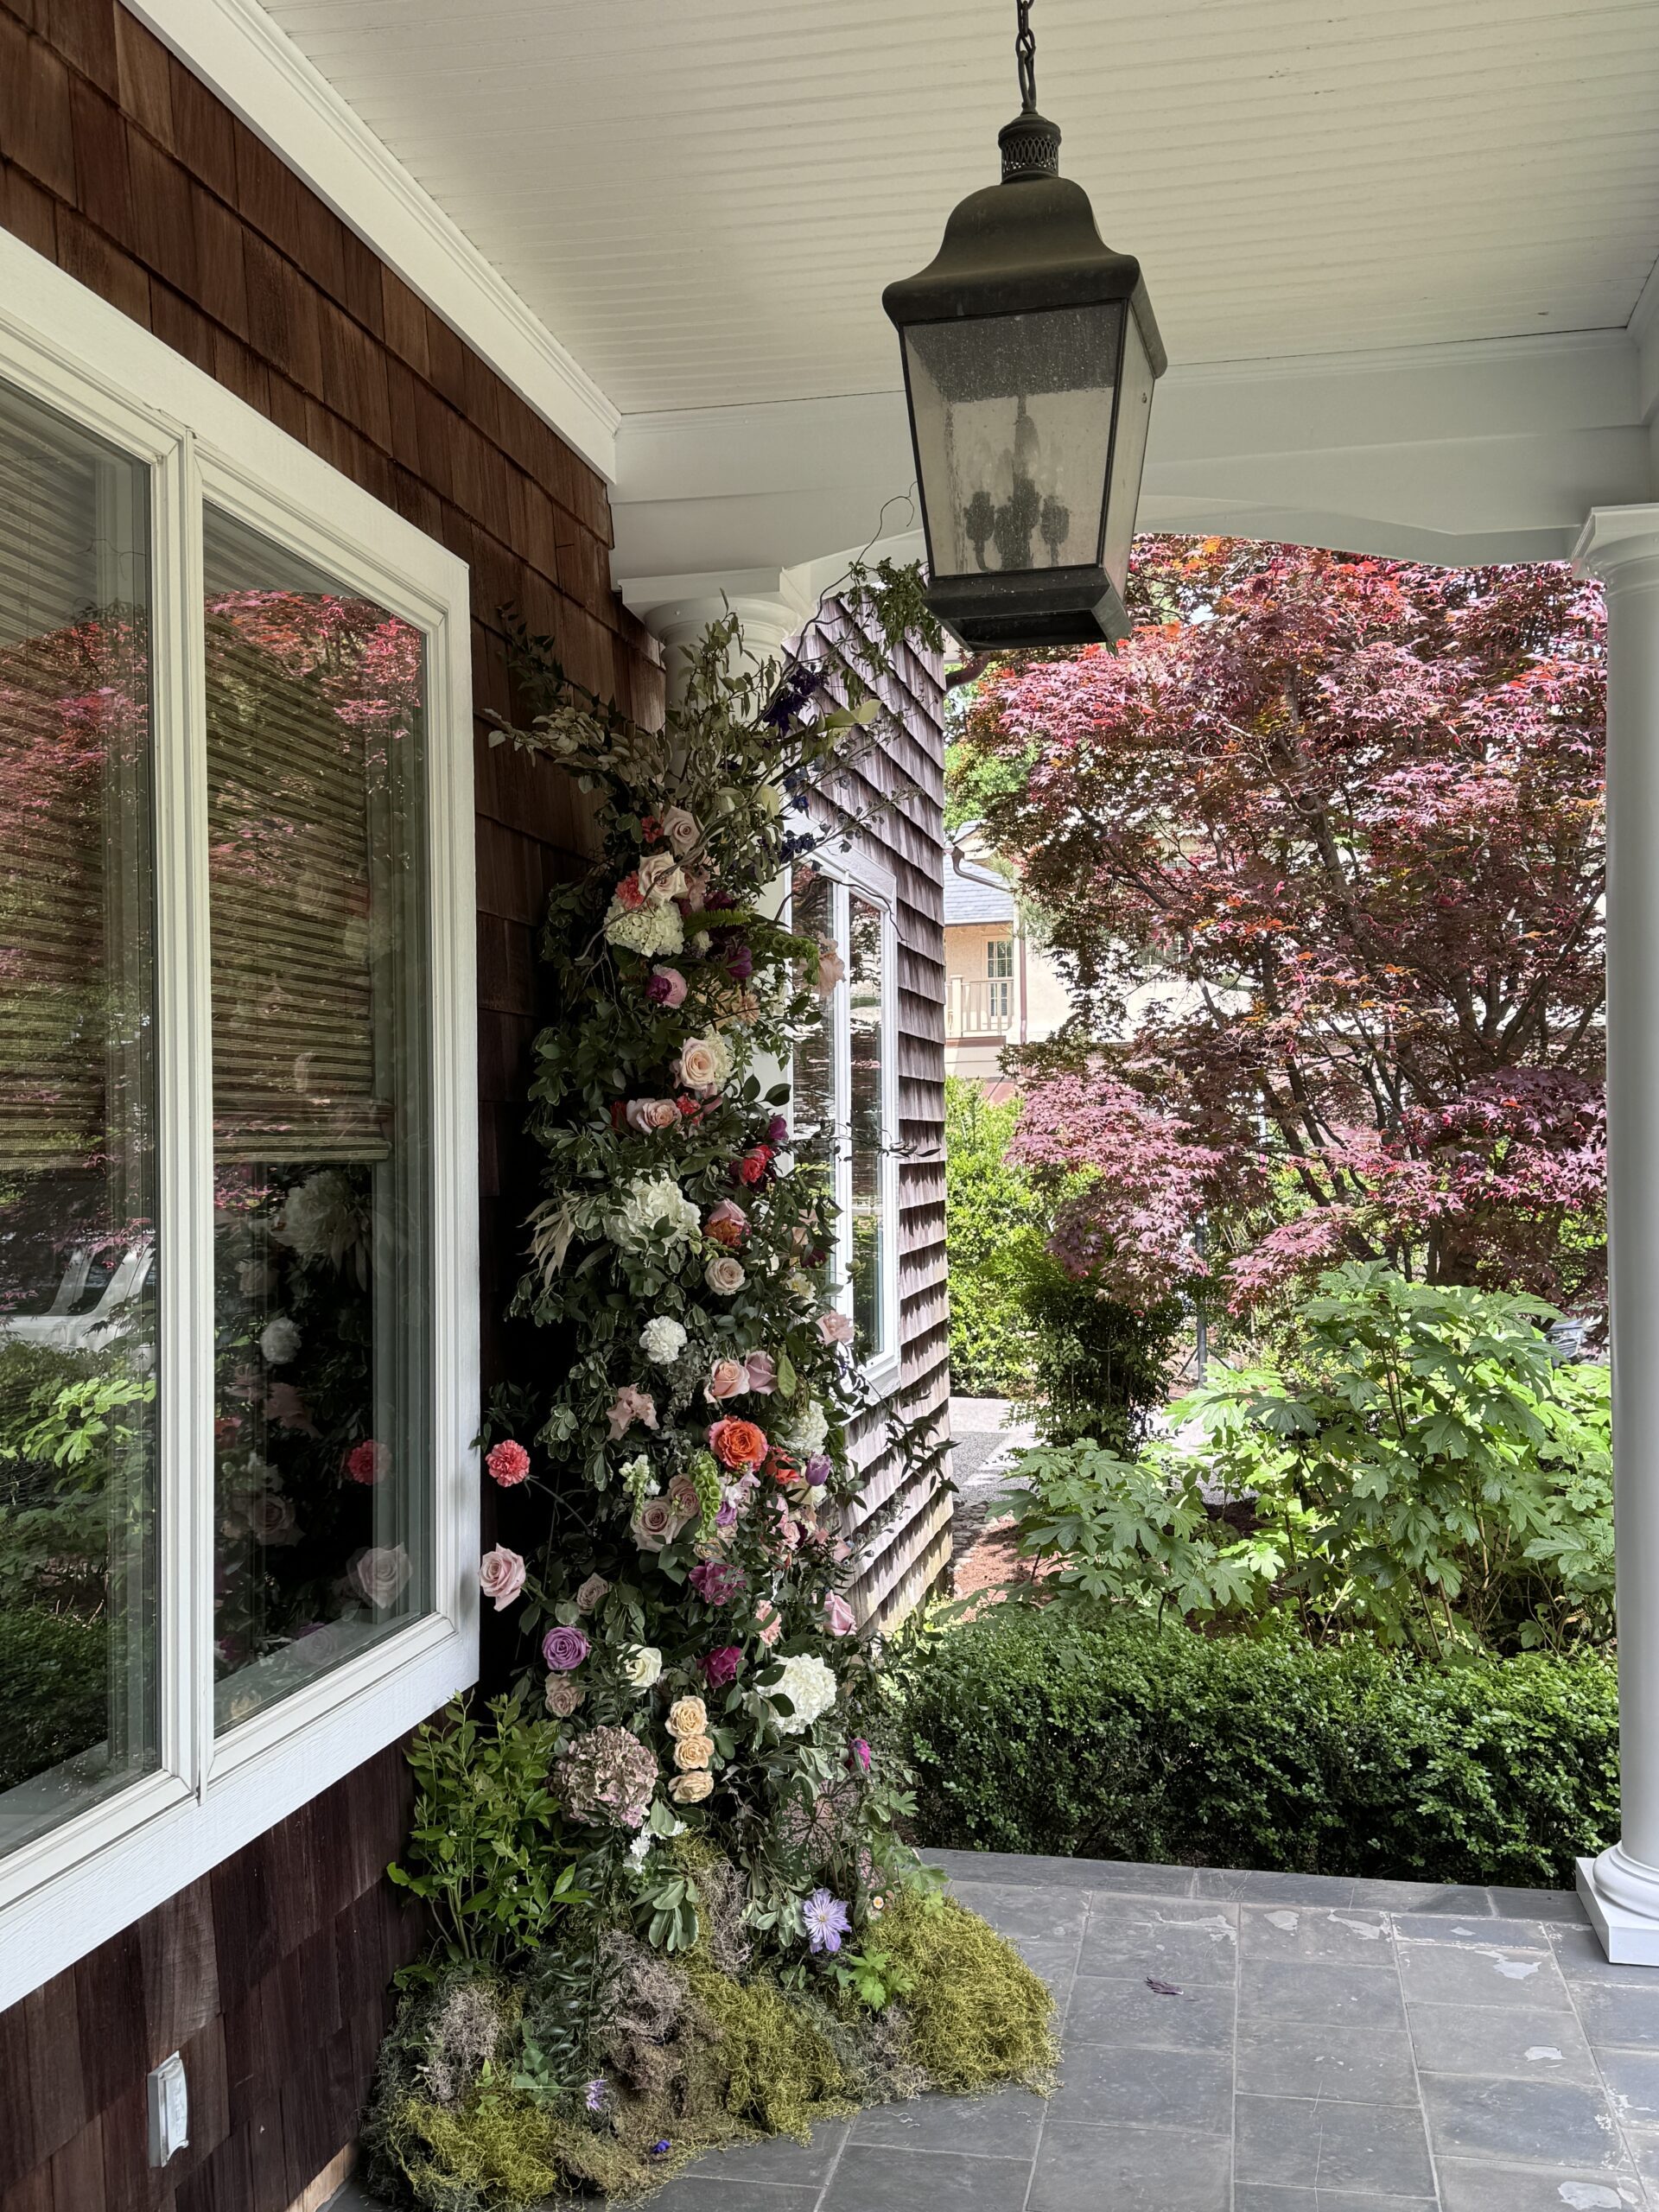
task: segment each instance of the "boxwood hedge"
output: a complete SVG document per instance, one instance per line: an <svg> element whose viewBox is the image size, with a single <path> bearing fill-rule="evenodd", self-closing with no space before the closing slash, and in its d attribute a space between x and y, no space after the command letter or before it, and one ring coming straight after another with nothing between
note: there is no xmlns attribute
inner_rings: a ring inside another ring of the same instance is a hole
<svg viewBox="0 0 1659 2212"><path fill-rule="evenodd" d="M1574 1854L1599 1850L1618 1834L1617 1684L1612 1667L1599 1658L1529 1655L1474 1665L1425 1665L1357 1644L1319 1650L1295 1640L1261 1642L1003 1606L969 1624L917 1639L899 1670L903 1749L918 1777L918 1838L931 1846L1464 1883L1570 1885Z"/></svg>

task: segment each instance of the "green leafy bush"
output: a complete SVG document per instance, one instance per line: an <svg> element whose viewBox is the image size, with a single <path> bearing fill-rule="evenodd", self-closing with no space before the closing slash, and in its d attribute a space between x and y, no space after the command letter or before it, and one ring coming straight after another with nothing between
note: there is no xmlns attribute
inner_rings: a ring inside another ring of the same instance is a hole
<svg viewBox="0 0 1659 2212"><path fill-rule="evenodd" d="M1433 1656L1606 1643L1613 1634L1611 1417L1607 1370L1560 1363L1537 1324L1550 1315L1538 1302L1465 1288L1414 1286L1384 1267L1353 1265L1329 1273L1291 1322L1292 1356L1279 1366L1228 1371L1172 1408L1172 1420L1204 1433L1151 1445L1135 1464L1089 1443L1025 1455L1018 1541L1025 1557L1052 1571L1041 1587L1050 1599L1109 1599L1207 1624L1273 1627L1286 1613L1315 1643L1357 1633ZM1249 1510L1247 1532L1207 1512L1201 1485L1208 1478Z"/></svg>
<svg viewBox="0 0 1659 2212"><path fill-rule="evenodd" d="M1132 1450L1143 1435L1146 1414L1166 1402L1168 1355L1181 1325L1180 1307L1173 1301L1143 1312L1104 1295L1094 1280L1071 1276L1044 1244L1033 1236L1012 1247L1009 1263L1034 1347L1033 1385L1027 1394L1015 1394L1046 1444L1065 1445L1091 1437L1122 1452Z"/></svg>
<svg viewBox="0 0 1659 2212"><path fill-rule="evenodd" d="M1480 1664L1440 1665L1357 1643L1319 1650L1297 1639L1215 1638L1083 1611L1001 1606L968 1625L918 1639L903 1666L900 1738L918 1778L918 1833L931 1846L1432 1880L1539 1885L1570 1883L1574 1854L1599 1850L1618 1833L1617 1683L1611 1668L1595 1656L1527 1655Z"/></svg>
<svg viewBox="0 0 1659 2212"><path fill-rule="evenodd" d="M69 1614L25 1606L0 1610L0 1681L6 1685L7 1723L0 1741L0 1792L32 1778L101 1741L108 1730L107 1624L104 1619L87 1621Z"/></svg>

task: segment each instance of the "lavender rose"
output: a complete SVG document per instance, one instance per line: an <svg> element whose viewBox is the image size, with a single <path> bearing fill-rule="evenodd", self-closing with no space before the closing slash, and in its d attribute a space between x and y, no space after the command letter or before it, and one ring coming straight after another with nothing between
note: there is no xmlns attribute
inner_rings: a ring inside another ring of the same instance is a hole
<svg viewBox="0 0 1659 2212"><path fill-rule="evenodd" d="M566 1625L558 1625L550 1630L543 1640L542 1649L544 1662L552 1673L567 1673L580 1666L589 1655L590 1646L588 1639L580 1630Z"/></svg>

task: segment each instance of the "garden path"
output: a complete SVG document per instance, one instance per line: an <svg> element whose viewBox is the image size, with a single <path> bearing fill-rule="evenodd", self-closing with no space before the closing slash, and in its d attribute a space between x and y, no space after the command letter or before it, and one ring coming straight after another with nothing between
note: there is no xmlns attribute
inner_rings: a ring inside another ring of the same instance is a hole
<svg viewBox="0 0 1659 2212"><path fill-rule="evenodd" d="M1060 2086L1050 2100L1014 2090L974 2101L928 2097L817 2129L810 2146L779 2139L705 2157L654 2199L653 2212L1659 2212L1659 1970L1609 1966L1571 1892L1471 1888L960 1853L931 1853L958 1896L1007 1935L1053 1986L1064 2028ZM348 2190L333 2209L368 2206Z"/></svg>

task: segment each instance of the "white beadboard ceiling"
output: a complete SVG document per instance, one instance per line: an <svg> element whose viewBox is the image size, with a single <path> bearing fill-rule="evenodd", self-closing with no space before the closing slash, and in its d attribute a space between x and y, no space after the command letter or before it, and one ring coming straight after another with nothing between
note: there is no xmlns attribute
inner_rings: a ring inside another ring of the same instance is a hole
<svg viewBox="0 0 1659 2212"><path fill-rule="evenodd" d="M891 391L898 381L896 346L878 302L882 283L931 258L950 206L995 173L995 130L1015 109L1010 0L264 0L268 13L625 414ZM1063 168L1090 190L1107 242L1140 254L1173 361L1186 365L1624 327L1659 251L1659 0L1036 0L1039 104L1064 129Z"/></svg>

